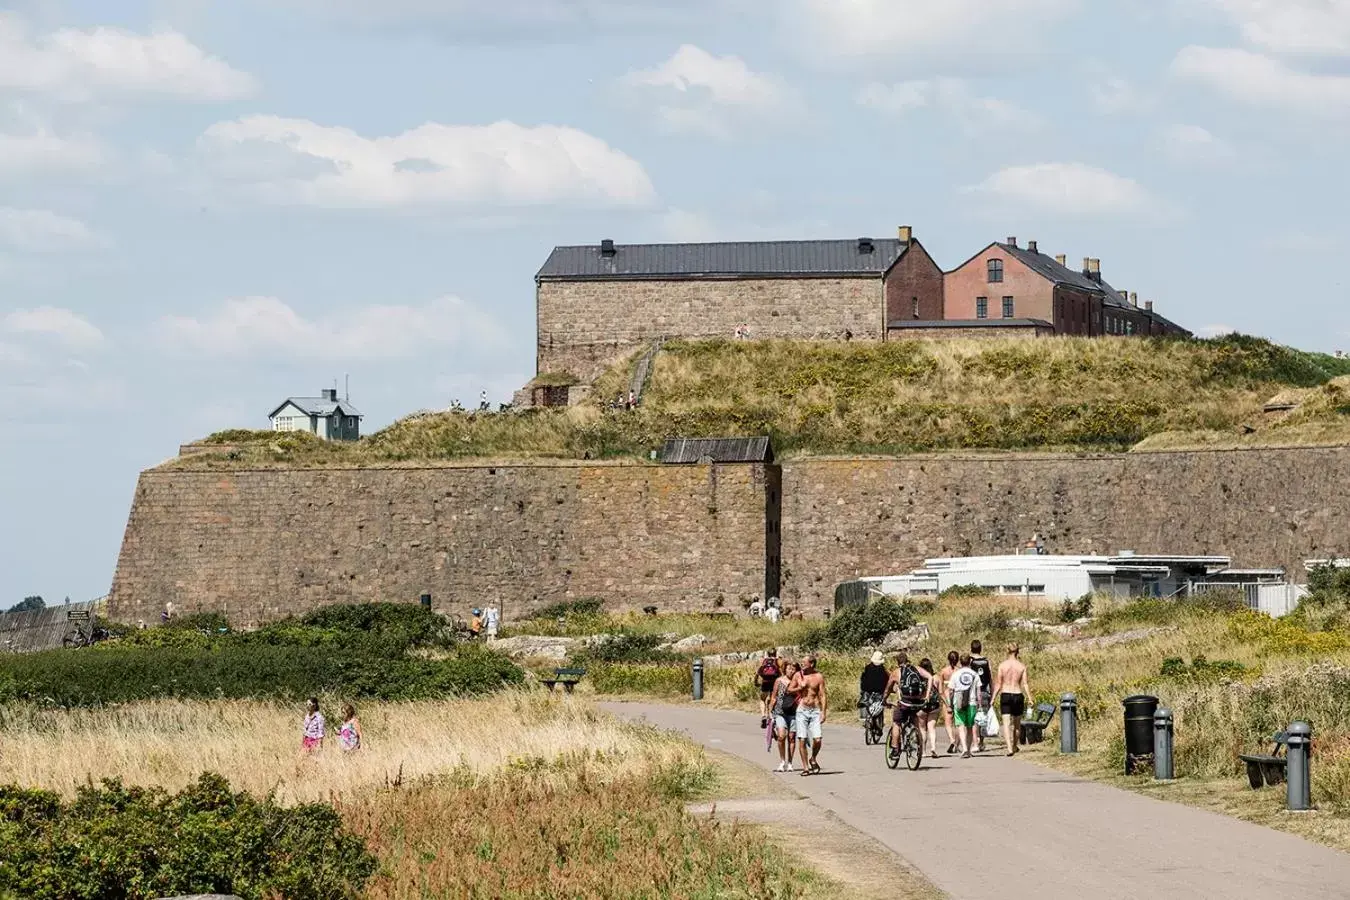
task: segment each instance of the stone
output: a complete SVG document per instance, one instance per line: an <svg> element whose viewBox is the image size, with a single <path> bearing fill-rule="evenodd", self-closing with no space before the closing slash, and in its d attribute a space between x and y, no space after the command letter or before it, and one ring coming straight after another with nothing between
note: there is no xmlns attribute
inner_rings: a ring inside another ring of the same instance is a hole
<svg viewBox="0 0 1350 900"><path fill-rule="evenodd" d="M563 661L576 649L580 646L581 642L576 638L533 636L526 635L497 640L489 645L495 650L515 659L534 658L543 658Z"/></svg>
<svg viewBox="0 0 1350 900"><path fill-rule="evenodd" d="M931 639L930 627L925 623L919 623L908 629L891 632L885 636L876 649L886 653L918 648ZM868 650L868 656L873 651Z"/></svg>
<svg viewBox="0 0 1350 900"><path fill-rule="evenodd" d="M1172 626L1159 626L1134 629L1109 635L1083 638L1051 646L1049 650L1076 651L1083 651L1097 649L1145 640L1158 635L1171 632L1177 629Z"/></svg>
<svg viewBox="0 0 1350 900"><path fill-rule="evenodd" d="M686 653L695 651L708 644L712 643L711 639L701 634L695 634L676 641L668 645L668 649L673 652L680 653Z"/></svg>

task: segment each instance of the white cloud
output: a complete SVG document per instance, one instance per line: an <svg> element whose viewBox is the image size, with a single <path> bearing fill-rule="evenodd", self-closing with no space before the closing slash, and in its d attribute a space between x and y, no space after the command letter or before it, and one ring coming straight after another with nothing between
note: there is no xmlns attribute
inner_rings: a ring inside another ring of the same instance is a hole
<svg viewBox="0 0 1350 900"><path fill-rule="evenodd" d="M332 360L403 358L441 346L488 347L503 345L506 333L496 321L457 297L443 297L422 306L374 305L309 319L275 297L244 297L230 300L208 317L167 316L156 322L155 331L159 342L172 353L195 357L231 357L266 356Z"/></svg>
<svg viewBox="0 0 1350 900"><path fill-rule="evenodd" d="M1023 208L1034 208L1057 214L1087 216L1104 216L1140 213L1148 209L1159 210L1164 206L1137 182L1102 169L1079 163L1044 163L1007 167L994 173L981 183L965 188L967 192Z"/></svg>
<svg viewBox="0 0 1350 900"><path fill-rule="evenodd" d="M1054 21L1076 6L1076 0L1005 0L999 3L977 0L790 0L783 9L783 17L799 43L812 54L858 61L872 60L905 63L915 54L975 54L986 53L996 57L1021 52L1040 44L1045 24Z"/></svg>
<svg viewBox="0 0 1350 900"><path fill-rule="evenodd" d="M29 134L0 133L0 174L82 171L96 168L104 161L105 155L99 143L91 137L66 138L58 136L42 127Z"/></svg>
<svg viewBox="0 0 1350 900"><path fill-rule="evenodd" d="M17 309L0 318L0 333L18 336L40 337L50 339L58 345L69 350L88 350L103 344L104 338L102 332L84 317L68 309L46 306L29 309Z"/></svg>
<svg viewBox="0 0 1350 900"><path fill-rule="evenodd" d="M307 120L254 116L212 125L198 141L200 151L215 174L255 192L261 199L281 203L354 208L442 205L469 207L485 205L525 206L564 203L605 206L644 206L654 199L655 191L642 165L599 139L574 128L548 125L528 127L505 121L485 126L458 126L429 123L395 136L369 138L345 128L323 126Z"/></svg>
<svg viewBox="0 0 1350 900"><path fill-rule="evenodd" d="M1110 76L1092 84L1089 89L1094 111L1109 114L1124 114L1145 112L1153 106L1152 98L1144 94L1134 85L1126 79L1116 76Z"/></svg>
<svg viewBox="0 0 1350 900"><path fill-rule="evenodd" d="M255 78L206 53L177 31L161 30L144 35L118 28L100 27L85 30L66 28L36 37L16 14L0 14L0 88L32 91L72 100L84 100L96 95L114 93L143 93L222 101L248 95L258 87Z"/></svg>
<svg viewBox="0 0 1350 900"><path fill-rule="evenodd" d="M1233 159L1236 155L1235 148L1199 125L1175 124L1163 128L1160 133L1160 140L1163 150L1175 161L1183 163L1215 163Z"/></svg>
<svg viewBox="0 0 1350 900"><path fill-rule="evenodd" d="M952 118L968 133L973 134L989 130L1028 129L1039 127L1042 122L1039 116L1017 105L994 97L979 96L965 80L953 78L919 79L892 84L870 83L859 92L857 101L860 105L898 116L919 109L931 107Z"/></svg>
<svg viewBox="0 0 1350 900"><path fill-rule="evenodd" d="M1247 50L1212 48L1192 45L1181 49L1170 67L1174 75L1199 82L1244 104L1282 110L1290 110L1321 118L1341 119L1350 114L1350 75L1316 74L1295 70L1277 59Z"/></svg>
<svg viewBox="0 0 1350 900"><path fill-rule="evenodd" d="M1324 55L1342 55L1350 53L1350 0L1209 0L1210 4L1228 15L1240 29L1244 38L1250 43L1273 52Z"/></svg>
<svg viewBox="0 0 1350 900"><path fill-rule="evenodd" d="M70 249L85 249L106 246L106 239L92 231L83 222L45 210L23 209L8 207L0 207L0 245L6 245L19 250L37 252Z"/></svg>
<svg viewBox="0 0 1350 900"><path fill-rule="evenodd" d="M749 128L793 116L799 102L791 90L775 77L754 71L737 56L716 56L694 45L684 44L670 58L655 68L630 72L620 79L621 86L638 100L656 100L655 111L658 121L669 130L678 132L689 131L725 136L740 128Z"/></svg>

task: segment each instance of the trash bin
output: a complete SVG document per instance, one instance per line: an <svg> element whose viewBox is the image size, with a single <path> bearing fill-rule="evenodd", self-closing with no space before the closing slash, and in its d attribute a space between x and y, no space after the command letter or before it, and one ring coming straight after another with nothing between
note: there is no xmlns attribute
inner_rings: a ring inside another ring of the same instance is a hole
<svg viewBox="0 0 1350 900"><path fill-rule="evenodd" d="M1151 766L1154 741L1154 726L1153 717L1159 705L1159 698L1148 695L1134 695L1123 700L1125 737L1125 775L1133 774L1136 766L1141 763Z"/></svg>

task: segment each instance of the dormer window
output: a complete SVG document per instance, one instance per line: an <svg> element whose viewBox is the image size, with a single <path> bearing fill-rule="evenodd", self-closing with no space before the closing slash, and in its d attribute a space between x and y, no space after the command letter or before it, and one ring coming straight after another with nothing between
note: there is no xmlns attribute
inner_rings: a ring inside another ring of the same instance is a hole
<svg viewBox="0 0 1350 900"><path fill-rule="evenodd" d="M988 283L999 283L1003 282L1003 261L1000 259L991 259L987 261Z"/></svg>

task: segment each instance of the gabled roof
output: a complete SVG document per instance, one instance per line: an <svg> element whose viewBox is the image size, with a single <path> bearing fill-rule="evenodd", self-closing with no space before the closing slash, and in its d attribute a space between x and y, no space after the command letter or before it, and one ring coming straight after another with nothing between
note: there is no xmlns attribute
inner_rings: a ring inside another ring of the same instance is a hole
<svg viewBox="0 0 1350 900"><path fill-rule="evenodd" d="M288 405L293 404L308 415L314 415L322 417L328 417L339 411L344 415L361 417L359 411L346 400L336 401L321 397L289 397L268 414L269 419L273 417Z"/></svg>
<svg viewBox="0 0 1350 900"><path fill-rule="evenodd" d="M659 460L664 464L695 464L705 457L719 463L773 463L774 455L768 436L759 437L715 439L703 438L671 438L666 441Z"/></svg>
<svg viewBox="0 0 1350 900"><path fill-rule="evenodd" d="M600 245L557 246L537 274L537 280L722 278L735 277L846 277L883 276L903 255L909 245L896 239L869 239L873 249L870 253L860 251L861 239L833 240L615 245L613 255L602 254Z"/></svg>

